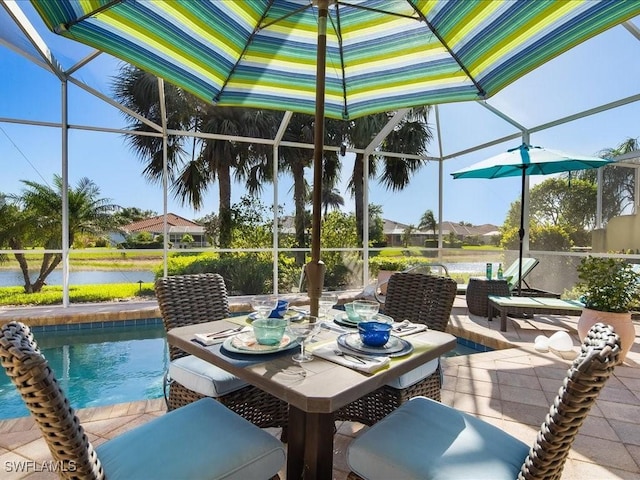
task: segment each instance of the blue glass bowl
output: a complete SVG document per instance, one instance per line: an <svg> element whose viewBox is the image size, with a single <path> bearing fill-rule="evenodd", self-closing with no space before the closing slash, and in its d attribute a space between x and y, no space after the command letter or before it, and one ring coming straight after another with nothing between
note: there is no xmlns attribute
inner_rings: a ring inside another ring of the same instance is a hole
<svg viewBox="0 0 640 480"><path fill-rule="evenodd" d="M380 347L385 345L389 340L392 324L373 321L358 322L358 330L361 340L365 345L373 347Z"/></svg>
<svg viewBox="0 0 640 480"><path fill-rule="evenodd" d="M289 307L289 302L285 300L278 300L278 302L276 308L272 310L269 316L271 318L283 318L287 311Z"/></svg>

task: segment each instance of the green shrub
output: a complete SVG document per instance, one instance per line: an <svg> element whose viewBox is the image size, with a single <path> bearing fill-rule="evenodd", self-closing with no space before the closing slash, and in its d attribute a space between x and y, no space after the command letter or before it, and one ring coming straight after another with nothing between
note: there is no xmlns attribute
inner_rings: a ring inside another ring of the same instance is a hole
<svg viewBox="0 0 640 480"><path fill-rule="evenodd" d="M242 253L227 255L223 257L209 253L192 255L173 255L168 260L168 275L211 273L219 273L224 279L228 292L233 295L253 295L273 292L273 266L270 254L258 253ZM279 291L290 291L292 285L296 285L300 275L300 270L293 258L282 255L279 258ZM161 264L154 271L156 278L162 277L164 271Z"/></svg>
<svg viewBox="0 0 640 480"><path fill-rule="evenodd" d="M603 258L590 256L582 259L577 268L579 281L576 285L576 289L583 294L581 298L586 308L606 312L628 312L632 305L638 304L640 274L635 272L631 264L620 258Z"/></svg>
<svg viewBox="0 0 640 480"><path fill-rule="evenodd" d="M398 271L402 271L414 266L421 264L426 264L431 263L431 259L420 257L403 256L393 257L386 257L378 256L369 259L369 268L372 275L377 275L380 270Z"/></svg>

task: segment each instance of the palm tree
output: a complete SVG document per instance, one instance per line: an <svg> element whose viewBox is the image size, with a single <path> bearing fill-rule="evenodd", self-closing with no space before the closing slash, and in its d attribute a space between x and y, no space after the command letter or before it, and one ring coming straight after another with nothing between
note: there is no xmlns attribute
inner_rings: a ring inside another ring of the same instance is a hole
<svg viewBox="0 0 640 480"><path fill-rule="evenodd" d="M231 200L232 168L235 171L235 180L244 181L249 194L253 194L261 190L264 180L272 180L271 158L272 154L270 147L239 142L207 139L195 165L188 165L199 172L203 170L209 175L196 175L195 179L183 176L179 185L188 187L177 189L182 198L189 198L196 209L194 201L192 191L205 191L211 182L217 179L219 190L219 241L222 248L231 247L232 237ZM201 130L206 133L216 133L233 136L259 138L273 138L283 113L279 112L240 108L207 106Z"/></svg>
<svg viewBox="0 0 640 480"><path fill-rule="evenodd" d="M46 249L61 249L62 209L62 178L56 174L53 181L54 187L26 180L21 180L26 187L21 195L12 196L14 204L4 202L0 210L4 224L0 234L0 244L5 244L14 250L23 250L24 246L39 244ZM111 203L110 199L100 198L100 188L86 177L80 179L76 187L68 189L68 222L69 244L72 245L76 234L100 235L115 225L112 213L120 207ZM62 258L60 253L44 253L37 279L31 283L27 258L21 252L14 255L20 266L25 283L24 288L26 293L40 292L47 277L59 264Z"/></svg>
<svg viewBox="0 0 640 480"><path fill-rule="evenodd" d="M219 243L222 248L231 247L231 194L232 170L235 170L236 179L245 180L250 193L259 190L262 180L271 178L268 158L271 151L263 146L231 141L193 138L187 152L188 137L171 135L168 144L168 162L171 190L175 197L197 209L203 208L204 195L213 182L217 181L219 188ZM220 134L244 137L272 138L283 113L240 108L218 107L207 104L178 88L165 83L165 95L167 123L168 129ZM114 96L125 106L157 124L161 124L158 83L156 77L135 67L127 65L121 68L113 83ZM127 139L138 156L147 163L143 172L150 181L159 182L162 178L162 141L161 137L128 135ZM130 129L135 132L153 132L151 127L137 119L127 116Z"/></svg>
<svg viewBox="0 0 640 480"><path fill-rule="evenodd" d="M435 238L437 225L433 211L429 209L425 211L420 220L418 227L419 229L423 229L432 230Z"/></svg>
<svg viewBox="0 0 640 480"><path fill-rule="evenodd" d="M308 217L306 213L306 206L311 196L311 189L304 176L305 169L311 167L313 159L313 151L309 149L292 147L281 147L279 163L280 170L290 172L294 181L293 194L295 209L295 241L296 247L301 248L307 246L307 238L305 221ZM293 114L283 138L287 141L312 144L314 132L314 117L309 115ZM325 151L323 157L323 193L327 191L332 192L340 173L340 163L335 152ZM341 125L345 123L326 119L325 145L337 145L341 138ZM299 251L296 255L296 261L301 267L305 262L304 253ZM326 203L322 200L326 210Z"/></svg>
<svg viewBox="0 0 640 480"><path fill-rule="evenodd" d="M603 176L602 189L602 198L607 200L602 204L602 217L605 222L614 217L622 214L628 207L634 203L635 189L635 169L631 168L626 168L619 166L609 165L602 169ZM640 142L635 138L627 138L616 147L603 149L597 154L603 158L614 158L623 154L632 152L640 149ZM596 181L597 169L592 169L571 173L572 176L595 183Z"/></svg>
<svg viewBox="0 0 640 480"><path fill-rule="evenodd" d="M29 233L33 232L34 219L23 213L16 202L12 202L12 197L5 195L0 195L0 246L4 247L7 246L13 250L24 250L24 241L29 241ZM28 266L24 254L14 254L23 274L26 292L30 291L30 280L28 274ZM3 253L0 257L0 261L7 261L7 256Z"/></svg>
<svg viewBox="0 0 640 480"><path fill-rule="evenodd" d="M325 185L322 192L322 203L324 211L323 216L326 217L329 208L331 208L338 211L340 207L344 206L344 199L337 188Z"/></svg>
<svg viewBox="0 0 640 480"><path fill-rule="evenodd" d="M426 106L411 110L403 120L383 141L382 148L389 151L414 155L422 155L426 153L427 146L433 136L427 121L430 107ZM425 164L426 160L410 158L398 158L371 156L369 162L369 174L372 178L377 175L380 167L379 181L388 189L398 191L406 187L409 183L411 176ZM346 129L345 136L349 144L356 148L365 148L375 136L389 121L391 114L383 113L363 117L350 122ZM362 242L363 226L363 217L364 159L362 154L356 154L350 185L355 201L358 236Z"/></svg>
<svg viewBox="0 0 640 480"><path fill-rule="evenodd" d="M114 218L118 225L126 225L130 223L149 218L158 216L157 212L150 210L144 210L138 207L124 207L114 214Z"/></svg>
<svg viewBox="0 0 640 480"><path fill-rule="evenodd" d="M405 248L409 246L411 242L411 235L412 237L414 230L415 232L415 226L411 224L406 226L404 230L402 235L402 239L403 245Z"/></svg>
<svg viewBox="0 0 640 480"><path fill-rule="evenodd" d="M312 165L313 157L313 151L308 149L289 147L282 147L280 150L279 167L281 171L288 171L293 179L295 246L299 248L305 247L307 242L305 221L306 215L306 204L310 194L310 188L304 176L305 169ZM307 143L313 143L313 119L310 115L294 114L291 118L283 138L287 141ZM306 262L304 252L295 252L296 262L300 267Z"/></svg>

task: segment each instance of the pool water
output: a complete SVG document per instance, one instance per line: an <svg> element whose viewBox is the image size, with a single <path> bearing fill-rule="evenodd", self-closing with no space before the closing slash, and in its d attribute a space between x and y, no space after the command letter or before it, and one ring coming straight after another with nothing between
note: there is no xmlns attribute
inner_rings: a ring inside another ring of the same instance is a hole
<svg viewBox="0 0 640 480"><path fill-rule="evenodd" d="M75 329L58 331L34 329L34 335L39 346L55 373L57 379L74 408L94 407L147 399L161 398L163 394L163 378L169 362L165 330L160 321L144 324L150 320L128 321L129 326L110 326L122 322L103 322L109 325L102 328L79 328L75 325ZM30 415L20 395L3 370L0 368L0 419L15 418ZM465 355L490 350L484 346L459 338L457 348L445 356Z"/></svg>
<svg viewBox="0 0 640 480"><path fill-rule="evenodd" d="M145 399L161 398L163 394L162 386L164 373L168 367L168 351L164 329L161 324L60 331L34 331L34 335L42 352L47 359L60 385L74 408L94 407ZM4 369L0 369L0 419L14 418L28 415L29 413L18 392L5 373Z"/></svg>

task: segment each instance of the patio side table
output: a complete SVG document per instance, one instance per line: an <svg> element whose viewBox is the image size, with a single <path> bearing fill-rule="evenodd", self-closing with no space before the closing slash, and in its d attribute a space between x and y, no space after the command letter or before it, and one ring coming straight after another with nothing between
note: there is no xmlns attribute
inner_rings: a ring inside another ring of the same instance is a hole
<svg viewBox="0 0 640 480"><path fill-rule="evenodd" d="M470 278L466 293L466 299L469 313L485 317L488 317L488 295L505 296L510 296L510 291L506 279Z"/></svg>

